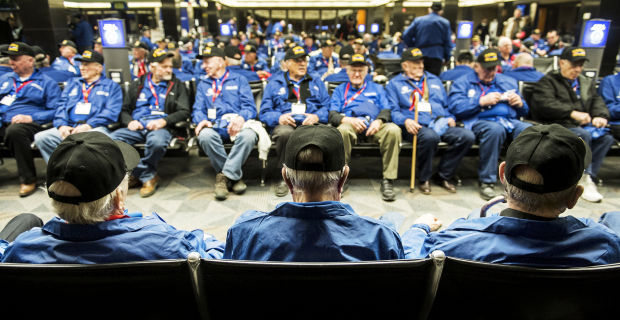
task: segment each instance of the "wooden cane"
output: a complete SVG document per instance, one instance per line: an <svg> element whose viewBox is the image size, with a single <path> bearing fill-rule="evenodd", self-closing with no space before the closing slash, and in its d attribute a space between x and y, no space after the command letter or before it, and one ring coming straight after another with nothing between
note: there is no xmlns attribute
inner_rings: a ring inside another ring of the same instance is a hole
<svg viewBox="0 0 620 320"><path fill-rule="evenodd" d="M410 190L410 192L413 192L415 188L415 183L416 161L417 139L417 133L413 136L412 151L411 173ZM414 120L417 124L418 120L418 106L419 96L416 92L415 94L416 104L415 109L415 113Z"/></svg>

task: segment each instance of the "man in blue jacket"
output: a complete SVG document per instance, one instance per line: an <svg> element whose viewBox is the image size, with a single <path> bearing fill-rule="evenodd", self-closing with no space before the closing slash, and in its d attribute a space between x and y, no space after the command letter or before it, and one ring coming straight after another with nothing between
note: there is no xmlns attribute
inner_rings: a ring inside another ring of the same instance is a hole
<svg viewBox="0 0 620 320"><path fill-rule="evenodd" d="M257 73L250 70L245 69L241 67L241 50L236 46L227 45L224 49L226 65L227 65L227 70L236 73L245 77L248 82L254 82L261 81Z"/></svg>
<svg viewBox="0 0 620 320"><path fill-rule="evenodd" d="M371 81L366 80L368 69L364 55L354 53L351 57L347 67L347 72L350 80L341 84L333 92L330 103L329 122L341 132L344 140L346 160L350 164L352 147L359 140L367 140L374 143L379 143L382 158L383 176L381 187L382 199L386 201L395 201L395 194L393 188L393 180L397 178L398 168L398 158L400 150L401 136L401 129L395 124L390 122L390 108L383 87Z"/></svg>
<svg viewBox="0 0 620 320"><path fill-rule="evenodd" d="M148 45L149 50L153 50L159 47L158 46L158 45L153 43L151 40L151 30L148 26L144 26L141 30L142 35L139 41L144 43Z"/></svg>
<svg viewBox="0 0 620 320"><path fill-rule="evenodd" d="M423 53L425 69L430 72L438 76L440 74L443 61L448 61L450 57L450 53L452 49L451 32L449 21L441 16L442 12L442 4L439 2L434 2L429 9L429 14L415 19L405 31L403 35L403 39L408 47L416 47L421 49Z"/></svg>
<svg viewBox="0 0 620 320"><path fill-rule="evenodd" d="M73 37L77 46L76 49L80 52L92 48L93 42L93 28L88 21L84 20L82 14L76 14L73 18L74 28L70 31Z"/></svg>
<svg viewBox="0 0 620 320"><path fill-rule="evenodd" d="M321 52L317 55L311 57L308 66L308 72L312 77L324 79L329 75L334 73L334 68L339 67L338 58L332 56L334 47L332 40L328 39L321 42Z"/></svg>
<svg viewBox="0 0 620 320"><path fill-rule="evenodd" d="M405 71L389 81L386 87L388 99L391 109L392 121L401 128L405 140L412 141L413 135L417 135L417 176L420 182L420 189L423 194L431 194L430 180L432 173L432 163L439 141L446 141L450 146L443 155L438 167L434 181L450 192L456 192L456 187L451 181L460 162L476 139L474 135L470 130L456 126L455 117L446 110L447 104L447 96L439 78L424 70L423 55L420 49L412 48L403 51L401 67ZM418 108L418 120L415 119L415 108Z"/></svg>
<svg viewBox="0 0 620 320"><path fill-rule="evenodd" d="M603 99L608 107L610 116L609 121L611 132L616 140L620 141L620 74L613 75L605 76L601 82L598 89L600 95Z"/></svg>
<svg viewBox="0 0 620 320"><path fill-rule="evenodd" d="M218 47L206 47L198 58L202 59L207 75L199 82L193 107L192 120L196 125L195 132L200 146L209 158L216 173L214 194L217 200L224 200L228 198L229 188L236 194L242 194L247 187L243 180L242 166L259 138L251 128L244 128L245 122L256 118L256 108L249 84L245 77L226 69L224 52ZM223 145L224 141L233 141L234 145L227 156Z"/></svg>
<svg viewBox="0 0 620 320"><path fill-rule="evenodd" d="M442 72L439 77L440 77L441 81L454 81L461 77L465 75L470 75L475 73L473 69L474 57L470 51L466 51L458 54L456 62L456 66L452 69L447 70Z"/></svg>
<svg viewBox="0 0 620 320"><path fill-rule="evenodd" d="M531 82L536 82L542 78L545 75L534 68L534 58L528 53L523 52L517 55L516 56L513 62L511 70L502 72L505 75L511 77L518 81Z"/></svg>
<svg viewBox="0 0 620 320"><path fill-rule="evenodd" d="M574 207L584 189L578 183L587 164L589 149L583 140L569 130L557 124L528 127L512 142L507 151L505 161L499 165L500 179L506 191L507 208L496 214L457 220L441 232L430 232L438 229L440 222L431 215L422 215L402 237L407 258L423 258L435 250L442 250L446 255L459 258L505 264L552 268L580 267L620 262L620 240L619 231L620 212L608 213L602 216L599 223L587 218L578 218L568 215L560 216L563 212Z"/></svg>
<svg viewBox="0 0 620 320"><path fill-rule="evenodd" d="M340 202L343 186L350 170L346 164L342 137L336 128L325 125L301 126L293 132L286 146L285 159L282 176L292 195L293 201L281 203L271 212L247 211L240 217L228 231L224 259L260 260L265 261L312 261L317 262L404 259L404 253L401 241L397 232L382 221L357 215L349 205Z"/></svg>
<svg viewBox="0 0 620 320"><path fill-rule="evenodd" d="M324 85L320 78L309 76L307 72L307 54L303 47L297 46L287 51L284 59L288 71L271 77L266 87L261 104L259 119L266 124L271 133L272 139L275 142L279 168L284 162L284 153L287 142L291 134L299 127L319 123L327 123L330 98ZM288 188L282 180L275 188L275 194L280 197L285 196L288 192Z"/></svg>
<svg viewBox="0 0 620 320"><path fill-rule="evenodd" d="M51 67L57 70L68 71L78 76L80 75L79 70L79 63L76 59L80 57L77 50L77 45L73 41L67 40L63 40L59 45L60 56L57 57L52 64Z"/></svg>
<svg viewBox="0 0 620 320"><path fill-rule="evenodd" d="M478 176L480 187L480 196L487 201L496 195L494 188L497 178L496 166L498 162L500 151L508 135L513 139L530 124L517 120L528 114L529 108L527 104L519 94L517 81L502 74L496 74L497 67L500 63L499 52L493 49L487 49L479 55L474 66L475 74L464 76L455 81L450 90L449 97L449 112L456 117L457 121L462 121L466 128L473 131L480 146L479 155Z"/></svg>
<svg viewBox="0 0 620 320"><path fill-rule="evenodd" d="M89 49L84 51L79 59L82 77L72 79L65 87L59 100L53 123L53 128L35 134L35 143L46 163L56 147L69 135L92 130L108 134L107 125L118 121L122 106L123 100L121 88L118 84L102 75L104 59L100 53Z"/></svg>
<svg viewBox="0 0 620 320"><path fill-rule="evenodd" d="M93 264L168 259L186 259L189 253L198 252L202 258L221 258L224 244L200 230L186 231L175 229L155 213L144 217L139 213L130 213L125 209L128 187L127 172L136 167L140 160L139 155L133 147L125 143L112 140L100 132L85 132L70 135L59 145L50 158L47 168L47 191L57 216L41 227L33 228L21 234L12 243L0 238L0 261L16 263L66 263Z"/></svg>
<svg viewBox="0 0 620 320"><path fill-rule="evenodd" d="M267 62L257 57L257 47L253 44L246 44L244 48L244 54L242 58L241 67L245 70L257 73L258 77L265 78L269 75Z"/></svg>
<svg viewBox="0 0 620 320"><path fill-rule="evenodd" d="M8 55L13 72L3 75L0 79L0 116L2 123L0 130L0 137L4 137L5 142L14 155L17 163L20 185L19 196L24 197L35 192L37 179L31 147L35 134L43 129L41 125L52 121L61 92L57 83L34 68L35 58L34 60L35 51L28 45L21 42L15 42L10 44L4 53Z"/></svg>

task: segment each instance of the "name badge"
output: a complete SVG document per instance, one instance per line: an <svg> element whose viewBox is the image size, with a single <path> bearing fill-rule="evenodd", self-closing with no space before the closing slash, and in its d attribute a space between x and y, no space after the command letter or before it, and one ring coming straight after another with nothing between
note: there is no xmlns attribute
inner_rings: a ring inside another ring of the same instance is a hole
<svg viewBox="0 0 620 320"><path fill-rule="evenodd" d="M217 117L216 110L215 108L211 108L207 110L207 117L210 119L215 119Z"/></svg>
<svg viewBox="0 0 620 320"><path fill-rule="evenodd" d="M75 114L82 115L89 115L91 110L91 103L79 102L76 105L75 110Z"/></svg>
<svg viewBox="0 0 620 320"><path fill-rule="evenodd" d="M13 95L6 95L0 100L0 104L2 104L8 106L12 105L12 104L15 100L15 96Z"/></svg>
<svg viewBox="0 0 620 320"><path fill-rule="evenodd" d="M302 114L306 113L306 104L304 103L292 103L292 105L291 110L292 114Z"/></svg>
<svg viewBox="0 0 620 320"><path fill-rule="evenodd" d="M428 100L420 100L418 103L417 107L419 112L431 112L431 105Z"/></svg>
<svg viewBox="0 0 620 320"><path fill-rule="evenodd" d="M165 115L165 112L161 111L157 111L153 110L151 111L151 115Z"/></svg>

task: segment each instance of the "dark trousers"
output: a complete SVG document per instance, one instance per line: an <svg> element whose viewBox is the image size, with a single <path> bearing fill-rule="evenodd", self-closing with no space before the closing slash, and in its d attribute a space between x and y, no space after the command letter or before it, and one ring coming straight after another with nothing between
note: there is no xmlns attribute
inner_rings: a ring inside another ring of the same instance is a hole
<svg viewBox="0 0 620 320"><path fill-rule="evenodd" d="M4 140L7 146L13 153L17 163L19 179L21 184L27 184L36 183L36 173L31 145L34 140L34 135L43 129L40 125L35 123L20 123L18 124L11 124L5 127L0 128L0 136L4 137Z"/></svg>
<svg viewBox="0 0 620 320"><path fill-rule="evenodd" d="M277 125L273 130L271 136L272 140L275 144L276 148L276 152L278 160L278 167L281 168L284 162L284 160L286 145L290 136L294 132L295 128L289 125Z"/></svg>
<svg viewBox="0 0 620 320"><path fill-rule="evenodd" d="M6 226L0 231L0 239L6 240L8 242L14 241L16 237L22 233L27 231L35 227L42 227L43 223L41 219L33 214L27 213L23 213L16 216L8 222Z"/></svg>
<svg viewBox="0 0 620 320"><path fill-rule="evenodd" d="M424 57L423 59L424 63L424 70L429 72L437 76L439 76L441 72L442 64L442 60L440 59L428 57Z"/></svg>

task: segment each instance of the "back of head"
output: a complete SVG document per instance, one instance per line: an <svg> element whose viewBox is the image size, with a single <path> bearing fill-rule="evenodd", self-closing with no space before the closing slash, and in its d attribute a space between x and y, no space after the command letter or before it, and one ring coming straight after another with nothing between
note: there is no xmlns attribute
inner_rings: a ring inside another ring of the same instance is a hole
<svg viewBox="0 0 620 320"><path fill-rule="evenodd" d="M533 67L534 65L534 60L532 56L528 53L523 52L523 53L518 54L515 58L513 62L513 66L514 68L521 67Z"/></svg>

